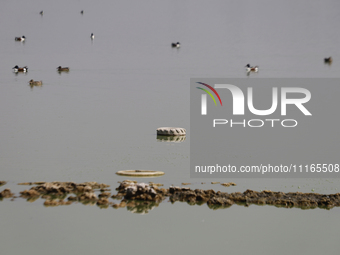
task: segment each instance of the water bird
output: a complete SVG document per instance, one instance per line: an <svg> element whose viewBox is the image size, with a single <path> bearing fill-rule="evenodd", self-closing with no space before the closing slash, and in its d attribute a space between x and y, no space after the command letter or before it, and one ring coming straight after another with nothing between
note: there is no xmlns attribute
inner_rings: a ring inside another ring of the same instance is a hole
<svg viewBox="0 0 340 255"><path fill-rule="evenodd" d="M34 81L32 78L29 82L30 85L33 86L41 86L42 85L42 81Z"/></svg>
<svg viewBox="0 0 340 255"><path fill-rule="evenodd" d="M64 72L62 71L67 72L69 71L69 67L63 67L59 66L58 68L57 66L57 70L60 72Z"/></svg>
<svg viewBox="0 0 340 255"><path fill-rule="evenodd" d="M91 33L91 39L94 39L94 35L95 34Z"/></svg>
<svg viewBox="0 0 340 255"><path fill-rule="evenodd" d="M173 43L170 45L174 48L180 48L180 44L178 41L177 43Z"/></svg>
<svg viewBox="0 0 340 255"><path fill-rule="evenodd" d="M258 66L253 67L251 66L249 65L251 64L248 64L244 67L246 67L246 71L249 73L250 72L258 72L259 69Z"/></svg>
<svg viewBox="0 0 340 255"><path fill-rule="evenodd" d="M82 9L80 13L83 14L84 14L84 11Z"/></svg>
<svg viewBox="0 0 340 255"><path fill-rule="evenodd" d="M28 70L27 66L21 67L20 68L17 64L16 66L11 69L14 69L14 72L17 72L15 73L20 72L27 72Z"/></svg>
<svg viewBox="0 0 340 255"><path fill-rule="evenodd" d="M25 41L26 37L24 36L20 37L15 37L15 41L23 41L21 42Z"/></svg>
<svg viewBox="0 0 340 255"><path fill-rule="evenodd" d="M328 57L330 58L324 58L324 63L327 64L331 64L333 60L332 61L332 57Z"/></svg>
<svg viewBox="0 0 340 255"><path fill-rule="evenodd" d="M43 15L43 11L44 10L40 11L40 15Z"/></svg>

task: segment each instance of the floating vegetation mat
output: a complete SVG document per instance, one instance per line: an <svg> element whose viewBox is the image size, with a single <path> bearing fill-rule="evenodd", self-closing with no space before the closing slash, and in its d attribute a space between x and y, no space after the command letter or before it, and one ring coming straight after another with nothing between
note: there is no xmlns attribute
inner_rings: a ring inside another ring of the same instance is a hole
<svg viewBox="0 0 340 255"><path fill-rule="evenodd" d="M115 194L111 194L109 185L92 182L77 183L71 182L41 182L19 183L19 185L34 185L33 187L20 192L19 197L11 192L8 188L0 192L0 201L7 199L14 200L18 198L24 198L29 202L33 202L40 198L45 200L43 206L54 206L69 205L75 203L81 203L87 205L96 205L101 208L107 208L112 207L116 209L121 208L126 208L131 212L143 214L148 212L159 205L163 200L167 199L174 204L176 201L185 202L191 205L200 205L205 204L212 209L220 209L227 208L235 204L247 207L252 204L261 205L273 205L277 207L309 209L319 208L328 209L340 206L340 193L326 195L315 193L290 192L288 193L266 190L259 192L247 189L244 193L238 192L230 193L211 190L198 189L192 190L188 187L176 187L172 186L167 189L161 188L162 184L152 183L139 183L127 180L120 183L116 190ZM0 182L5 186L5 182ZM229 184L234 186L234 183Z"/></svg>

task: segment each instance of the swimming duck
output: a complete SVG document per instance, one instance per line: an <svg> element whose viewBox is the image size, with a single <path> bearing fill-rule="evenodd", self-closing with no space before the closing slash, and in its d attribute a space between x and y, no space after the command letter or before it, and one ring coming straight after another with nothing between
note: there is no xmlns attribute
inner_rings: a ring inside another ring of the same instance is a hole
<svg viewBox="0 0 340 255"><path fill-rule="evenodd" d="M40 15L43 15L43 9L40 13Z"/></svg>
<svg viewBox="0 0 340 255"><path fill-rule="evenodd" d="M20 68L17 64L16 66L11 69L14 69L14 72L17 72L15 73L20 72L27 72L28 70L27 66L21 67Z"/></svg>
<svg viewBox="0 0 340 255"><path fill-rule="evenodd" d="M95 34L91 33L91 39L94 39L94 35Z"/></svg>
<svg viewBox="0 0 340 255"><path fill-rule="evenodd" d="M258 72L259 69L258 66L252 67L251 68L250 64L248 64L244 67L246 67L246 71L249 73L250 72Z"/></svg>
<svg viewBox="0 0 340 255"><path fill-rule="evenodd" d="M21 42L25 41L26 37L24 36L20 37L15 37L15 41L23 41Z"/></svg>
<svg viewBox="0 0 340 255"><path fill-rule="evenodd" d="M324 63L329 64L333 63L332 62L332 57L328 57L330 58L324 58Z"/></svg>
<svg viewBox="0 0 340 255"><path fill-rule="evenodd" d="M84 12L82 9L80 13L83 14Z"/></svg>
<svg viewBox="0 0 340 255"><path fill-rule="evenodd" d="M42 81L34 81L32 78L29 82L30 85L33 86L41 86L42 85Z"/></svg>
<svg viewBox="0 0 340 255"><path fill-rule="evenodd" d="M180 48L180 44L178 41L177 43L173 43L170 45L174 48Z"/></svg>
<svg viewBox="0 0 340 255"><path fill-rule="evenodd" d="M69 71L69 67L63 67L59 66L58 68L57 66L57 70L60 72L65 71L63 72L68 72Z"/></svg>

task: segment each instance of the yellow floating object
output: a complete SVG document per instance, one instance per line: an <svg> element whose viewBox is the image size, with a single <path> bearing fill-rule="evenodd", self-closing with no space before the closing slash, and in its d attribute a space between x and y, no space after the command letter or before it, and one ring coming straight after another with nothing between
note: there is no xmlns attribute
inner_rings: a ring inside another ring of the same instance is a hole
<svg viewBox="0 0 340 255"><path fill-rule="evenodd" d="M138 177L138 176L142 177L147 176L160 176L165 174L165 173L161 171L143 170L121 170L123 171L119 171L115 174L119 175L128 176L134 176Z"/></svg>

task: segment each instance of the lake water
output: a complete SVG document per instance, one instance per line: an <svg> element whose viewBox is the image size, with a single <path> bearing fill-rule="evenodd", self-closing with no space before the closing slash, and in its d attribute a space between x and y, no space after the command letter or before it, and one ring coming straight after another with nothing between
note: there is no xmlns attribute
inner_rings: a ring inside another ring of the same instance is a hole
<svg viewBox="0 0 340 255"><path fill-rule="evenodd" d="M3 188L9 188L16 194L26 188L16 183L34 181L94 181L109 184L113 190L125 178L115 175L118 170L143 169L164 171L166 175L156 178L146 178L141 181L162 183L167 187L185 182L192 182L191 188L213 189L228 192L244 191L248 189L261 190L315 192L329 194L338 192L339 179L191 179L189 171L190 138L189 93L190 78L340 78L340 35L338 31L340 2L329 0L270 1L266 0L190 1L81 1L4 0L0 4L0 135L0 180L9 181ZM99 253L146 254L157 252L164 254L195 254L226 252L241 254L286 254L288 249L292 254L337 254L340 247L337 240L339 209L325 210L319 209L309 210L276 208L272 206L251 206L247 208L235 205L227 209L214 211L205 206L190 206L185 203L164 202L143 215L131 213L125 209L109 208L105 210L80 204L50 208L44 207L42 198L30 204L20 197L13 202L8 199L1 200L0 245L2 254L44 254L77 253L88 254ZM183 127L189 131L183 143L164 142L157 140L156 129L163 126ZM246 77L244 66L248 63L260 66L260 72ZM234 181L238 186L229 188L210 184L211 181ZM11 68L16 65L29 67L28 73L14 74ZM27 82L31 79L43 81L43 86L31 88ZM58 74L57 66L70 66L70 72ZM330 55L335 60L331 65L325 65L322 60ZM28 38L24 43L14 41L15 37L24 35ZM181 49L171 49L170 43L180 41ZM94 40L89 39L92 32L95 36Z"/></svg>

